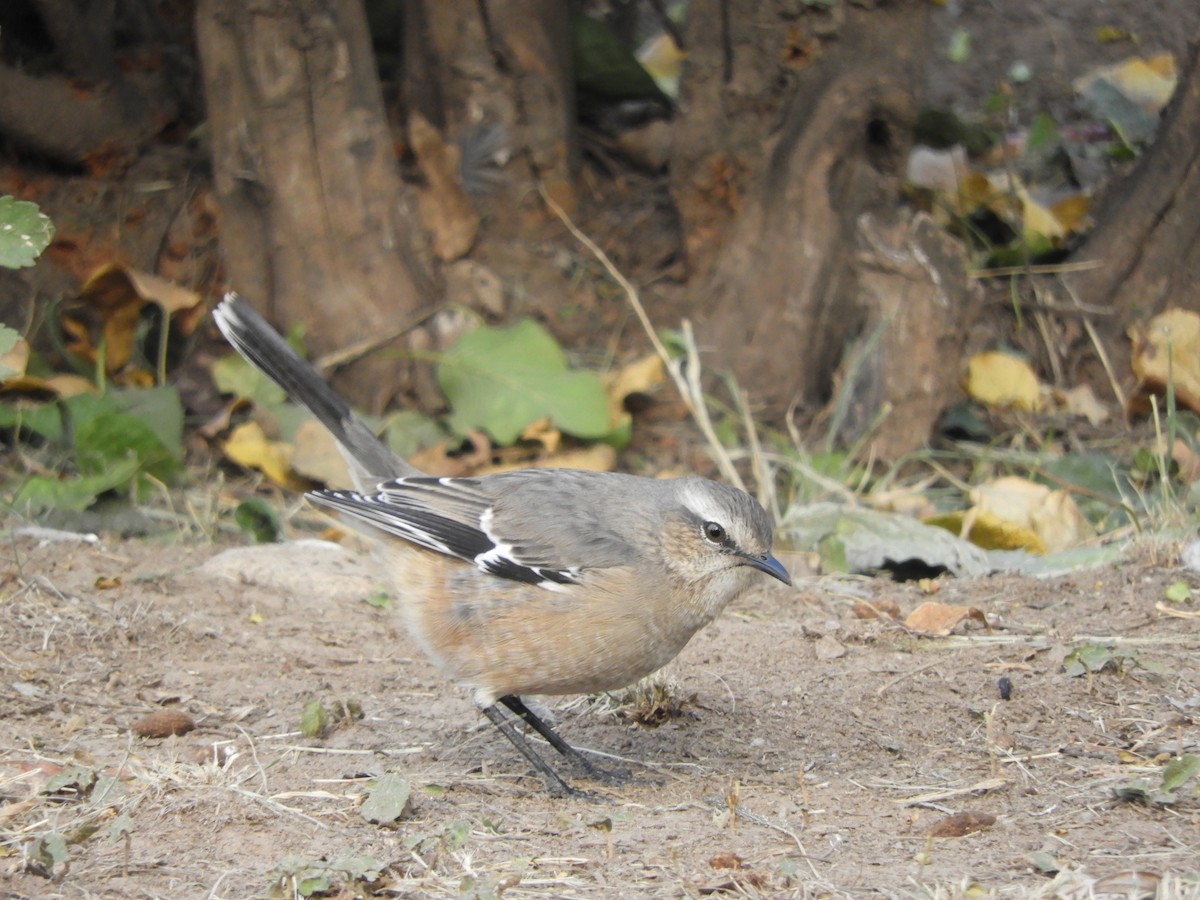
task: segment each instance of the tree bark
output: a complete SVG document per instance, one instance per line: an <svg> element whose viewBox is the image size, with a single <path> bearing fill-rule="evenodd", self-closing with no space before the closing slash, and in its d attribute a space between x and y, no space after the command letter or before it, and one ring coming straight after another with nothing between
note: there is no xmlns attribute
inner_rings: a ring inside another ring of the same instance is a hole
<svg viewBox="0 0 1200 900"><path fill-rule="evenodd" d="M282 326L301 321L308 326L307 343L316 355L342 349L366 339L392 336L434 292L420 245L420 234L395 162L362 4L357 0L302 0L293 4L247 4L200 0L197 11L197 32L211 127L215 190L222 212L221 240L231 285ZM354 403L381 410L402 384L406 367L402 359L375 354L350 365L334 382Z"/></svg>
<svg viewBox="0 0 1200 900"><path fill-rule="evenodd" d="M1123 333L1132 323L1143 322L1169 307L1200 309L1200 183L1200 34L1194 38L1173 99L1166 109L1156 140L1126 179L1112 188L1095 211L1097 226L1073 256L1078 259L1099 261L1100 267L1063 276L1069 293L1086 307L1099 307L1114 313L1095 323L1117 378L1131 384L1130 346ZM1081 337L1079 344L1064 355L1087 368L1076 376L1091 375L1098 362L1088 337Z"/></svg>
<svg viewBox="0 0 1200 900"><path fill-rule="evenodd" d="M698 0L691 16L684 119L678 126L672 167L691 266L709 274L694 308L705 311L696 328L717 367L731 369L754 398L778 415L793 404L812 406L829 400L845 346L878 316L876 290L862 288L859 224L865 215L891 220L920 94L929 4L919 0L882 1L869 10L845 3L820 12L804 5L776 5L777 19L753 2Z"/></svg>
<svg viewBox="0 0 1200 900"><path fill-rule="evenodd" d="M456 0L414 0L406 5L405 36L405 96L410 107L453 138L461 138L477 125L502 126L508 134L513 155L525 162L527 179L539 179L564 207L573 207L575 177L579 166L568 4L553 0L492 0L485 4ZM493 205L501 227L514 222L513 209L538 209L526 179L518 177L518 182L496 192Z"/></svg>

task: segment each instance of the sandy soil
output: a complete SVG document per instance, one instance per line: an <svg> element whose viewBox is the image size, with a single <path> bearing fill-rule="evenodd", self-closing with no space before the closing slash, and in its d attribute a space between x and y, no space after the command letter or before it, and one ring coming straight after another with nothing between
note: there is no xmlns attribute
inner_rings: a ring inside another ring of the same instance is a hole
<svg viewBox="0 0 1200 900"><path fill-rule="evenodd" d="M292 874L354 856L368 856L382 873L369 885L386 896L700 896L715 892L761 896L961 895L971 881L1006 896L1080 888L1097 878L1126 897L1131 871L1150 884L1165 876L1175 897L1200 893L1200 807L1193 780L1165 807L1118 800L1113 789L1138 777L1159 786L1165 760L1200 750L1197 603L1167 606L1193 619L1163 613L1163 590L1181 578L1200 590L1197 575L1146 562L1049 581L999 579L942 583L935 600L979 607L992 626L945 638L922 637L854 614L856 600L894 601L904 613L930 598L915 586L876 580L800 579L797 591L767 586L701 633L668 670L680 714L655 729L631 723L611 700L551 699L562 734L633 778L616 788L573 779L599 799L550 799L514 751L422 657L398 627L395 611L368 604L374 582L357 557L304 544L248 549L205 566L220 548L177 542L51 544L15 537L8 544L0 606L0 868L6 897L209 897L294 896ZM409 808L394 825L369 824L359 812L372 776L405 773L413 786ZM1062 664L1072 648L1099 641L1129 654L1121 667L1072 678ZM299 734L302 706L314 698L363 710L321 739ZM164 708L186 713L199 727L179 737L137 738L130 730L144 715ZM982 830L956 837L930 837L932 827L964 812L996 818ZM53 832L67 838L65 863L36 839ZM365 895L368 884L335 877L345 897ZM1011 699L1000 698L1000 678L1011 681Z"/></svg>

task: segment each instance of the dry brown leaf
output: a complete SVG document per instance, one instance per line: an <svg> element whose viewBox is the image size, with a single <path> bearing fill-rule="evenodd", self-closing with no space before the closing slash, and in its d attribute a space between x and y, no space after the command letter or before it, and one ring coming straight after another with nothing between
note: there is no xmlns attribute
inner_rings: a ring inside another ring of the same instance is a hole
<svg viewBox="0 0 1200 900"><path fill-rule="evenodd" d="M1175 89L1177 81L1176 61L1173 54L1167 52L1150 57L1131 57L1117 63L1092 70L1072 83L1077 93L1085 93L1094 81L1103 80L1117 90L1126 98L1139 106L1150 115L1157 115L1169 100Z"/></svg>
<svg viewBox="0 0 1200 900"><path fill-rule="evenodd" d="M648 354L624 366L618 370L607 373L602 376L602 384L611 405L622 410L625 399L630 395L636 393L647 393L665 381L665 370L661 358L656 354Z"/></svg>
<svg viewBox="0 0 1200 900"><path fill-rule="evenodd" d="M1110 410L1096 398L1095 394L1090 385L1082 384L1070 389L1059 392L1059 399L1064 410L1071 414L1085 418L1091 425L1096 426L1102 424L1110 418Z"/></svg>
<svg viewBox="0 0 1200 900"><path fill-rule="evenodd" d="M12 377L18 377L24 375L27 366L30 353L30 347L24 337L19 337L9 351L0 356L0 371L8 371L14 373Z"/></svg>
<svg viewBox="0 0 1200 900"><path fill-rule="evenodd" d="M352 489L356 487L346 460L337 443L327 429L313 418L300 424L293 435L290 468L294 473L334 489Z"/></svg>
<svg viewBox="0 0 1200 900"><path fill-rule="evenodd" d="M111 374L120 371L132 358L141 309L148 303L153 303L172 316L176 327L185 334L191 331L201 312L200 295L157 276L115 264L108 264L101 267L88 278L77 297L63 306L59 317L67 349L94 365L103 346L105 370Z"/></svg>
<svg viewBox="0 0 1200 900"><path fill-rule="evenodd" d="M1189 484L1200 479L1200 455L1182 439L1177 438L1172 449L1171 457L1178 467L1178 477L1180 481Z"/></svg>
<svg viewBox="0 0 1200 900"><path fill-rule="evenodd" d="M853 603L851 610L853 615L860 619L900 619L900 607L895 601L887 599L873 601L858 600Z"/></svg>
<svg viewBox="0 0 1200 900"><path fill-rule="evenodd" d="M981 610L973 607L949 605L931 601L927 601L918 606L905 620L904 625L915 632L944 636L948 635L961 623L969 619L977 621L987 627L986 618Z"/></svg>
<svg viewBox="0 0 1200 900"><path fill-rule="evenodd" d="M984 830L995 824L996 816L983 812L965 811L942 818L927 829L926 834L931 837L947 838L964 836Z"/></svg>
<svg viewBox="0 0 1200 900"><path fill-rule="evenodd" d="M712 869L730 869L734 870L743 868L744 860L737 854L730 851L726 851L715 855L709 859L709 864Z"/></svg>
<svg viewBox="0 0 1200 900"><path fill-rule="evenodd" d="M134 724L131 729L135 735L146 738L163 738L185 734L195 729L196 724L188 715L179 710L166 709L153 712L145 716Z"/></svg>
<svg viewBox="0 0 1200 900"><path fill-rule="evenodd" d="M427 186L418 191L418 208L422 222L431 233L433 253L442 261L449 262L464 256L471 248L477 236L480 220L462 184L459 174L460 152L457 147L444 141L437 129L418 113L414 112L409 119L409 133L412 149L426 178Z"/></svg>

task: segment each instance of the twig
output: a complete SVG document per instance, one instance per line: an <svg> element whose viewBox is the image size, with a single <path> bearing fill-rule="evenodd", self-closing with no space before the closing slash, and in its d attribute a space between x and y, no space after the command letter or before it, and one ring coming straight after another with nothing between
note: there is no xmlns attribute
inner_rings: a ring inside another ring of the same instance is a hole
<svg viewBox="0 0 1200 900"><path fill-rule="evenodd" d="M446 303L442 302L411 317L403 324L382 334L372 336L321 356L313 361L314 366L322 372L349 364L387 344L417 327L445 308Z"/></svg>
<svg viewBox="0 0 1200 900"><path fill-rule="evenodd" d="M538 191L544 203L557 216L567 229L601 264L622 290L638 318L656 353L662 361L690 414L705 437L723 478L735 486L744 489L744 484L727 452L717 437L704 401L700 377L699 353L690 322L685 319L681 324L685 353L684 361L672 358L658 336L640 300L639 294L602 249L577 227L560 205L551 197L543 184L538 182Z"/></svg>
<svg viewBox="0 0 1200 900"><path fill-rule="evenodd" d="M1095 269L1102 266L1104 262L1097 260L1084 260L1075 262L1056 264L1000 267L974 271L970 273L969 277L978 280L1024 274L1064 274Z"/></svg>
<svg viewBox="0 0 1200 900"><path fill-rule="evenodd" d="M1120 385L1103 344L1088 315L1082 315L1082 322L1093 345L1108 379L1115 398L1123 411L1127 409L1127 399ZM1078 299L1070 285L1065 282L1060 282L1076 307L1083 309L1084 305Z"/></svg>

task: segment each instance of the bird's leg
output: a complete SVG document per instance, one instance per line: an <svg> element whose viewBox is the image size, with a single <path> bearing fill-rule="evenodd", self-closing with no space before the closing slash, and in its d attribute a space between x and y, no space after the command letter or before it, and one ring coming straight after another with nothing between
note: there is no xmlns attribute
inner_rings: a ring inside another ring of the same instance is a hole
<svg viewBox="0 0 1200 900"><path fill-rule="evenodd" d="M507 719L505 715L495 704L482 707L482 711L527 760L542 776L545 780L548 791L555 797L589 797L586 793L570 786L544 761Z"/></svg>
<svg viewBox="0 0 1200 900"><path fill-rule="evenodd" d="M500 702L522 719L546 740L556 750L564 757L579 766L593 779L607 783L621 782L623 779L596 766L568 743L550 726L541 719L526 706L519 696L508 695L498 698Z"/></svg>

